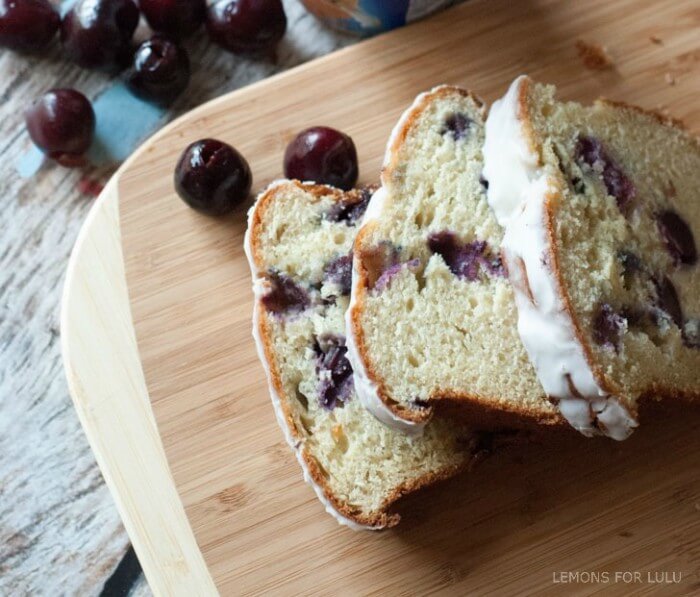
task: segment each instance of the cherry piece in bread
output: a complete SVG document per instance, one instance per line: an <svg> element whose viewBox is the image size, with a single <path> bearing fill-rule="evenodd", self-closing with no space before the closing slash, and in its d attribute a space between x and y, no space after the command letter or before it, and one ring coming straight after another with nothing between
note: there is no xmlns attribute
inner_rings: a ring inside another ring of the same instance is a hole
<svg viewBox="0 0 700 597"><path fill-rule="evenodd" d="M657 215L657 224L668 251L676 264L694 265L697 261L697 251L693 234L691 229L687 222L679 215L675 211L667 210Z"/></svg>

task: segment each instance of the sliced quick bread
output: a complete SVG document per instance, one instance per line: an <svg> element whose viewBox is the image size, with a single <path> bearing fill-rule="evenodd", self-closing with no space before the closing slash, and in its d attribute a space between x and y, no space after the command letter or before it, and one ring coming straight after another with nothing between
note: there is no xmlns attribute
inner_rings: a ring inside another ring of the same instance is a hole
<svg viewBox="0 0 700 597"><path fill-rule="evenodd" d="M348 354L355 371L356 390L363 403L380 420L409 434L419 434L437 407L480 427L561 424L561 418L542 390L517 333L517 313L512 292L500 255L502 232L486 201L486 182L481 178L485 110L481 101L466 90L444 85L419 96L396 125L388 144L381 180L382 186L373 196L354 245L352 300L347 314Z"/></svg>
<svg viewBox="0 0 700 597"><path fill-rule="evenodd" d="M601 100L589 107L555 100L555 89L522 76L513 83L505 97L493 106L486 126L485 163L489 203L506 231L503 246L510 277L516 290L520 335L546 393L558 402L562 414L585 435L602 434L624 440L637 425L639 400L646 398L700 398L700 276L695 239L700 232L700 195L695 178L700 170L700 144L675 123L635 107Z"/></svg>
<svg viewBox="0 0 700 597"><path fill-rule="evenodd" d="M355 528L381 528L395 525L400 517L388 509L401 496L466 469L481 449L477 436L465 427L436 419L421 438L412 438L384 426L365 410L354 394L352 371L346 358L344 312L348 305L351 275L351 249L358 221L369 199L369 191L344 192L330 187L292 181L278 181L262 192L250 212L245 245L255 283L254 335L268 379L276 417L309 482L328 512L342 524Z"/></svg>

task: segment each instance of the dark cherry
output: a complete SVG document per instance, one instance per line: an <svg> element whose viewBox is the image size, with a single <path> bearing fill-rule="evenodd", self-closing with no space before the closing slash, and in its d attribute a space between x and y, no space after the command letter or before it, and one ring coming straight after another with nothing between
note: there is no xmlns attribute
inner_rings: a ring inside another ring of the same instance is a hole
<svg viewBox="0 0 700 597"><path fill-rule="evenodd" d="M16 50L30 52L39 51L45 48L54 37L60 26L60 18L57 12L48 0L0 0L0 46Z"/></svg>
<svg viewBox="0 0 700 597"><path fill-rule="evenodd" d="M673 321L679 328L683 328L683 319L682 308L674 285L668 277L665 276L661 279L654 279L653 281L656 288L657 296L657 307L669 315Z"/></svg>
<svg viewBox="0 0 700 597"><path fill-rule="evenodd" d="M334 283L340 288L341 295L345 296L349 295L351 290L352 270L352 254L339 257L327 264L324 269L324 279Z"/></svg>
<svg viewBox="0 0 700 597"><path fill-rule="evenodd" d="M475 241L465 244L461 244L454 233L447 231L430 233L428 240L428 246L432 253L440 254L454 275L469 281L474 281L478 279L479 271L483 268L489 275L505 277L505 269L499 255L491 255L488 244L484 241Z"/></svg>
<svg viewBox="0 0 700 597"><path fill-rule="evenodd" d="M593 336L596 343L602 346L615 350L615 352L619 352L621 338L627 323L626 318L621 314L614 310L611 305L605 303L599 307L593 321Z"/></svg>
<svg viewBox="0 0 700 597"><path fill-rule="evenodd" d="M88 149L93 139L96 121L91 103L82 93L72 89L55 89L49 91L33 103L25 113L26 126L33 141L42 151L65 166L76 166L84 163L83 155Z"/></svg>
<svg viewBox="0 0 700 597"><path fill-rule="evenodd" d="M309 294L288 276L276 271L269 271L267 277L269 285L269 290L262 298L262 302L266 309L272 313L279 314L302 311L310 305L310 299Z"/></svg>
<svg viewBox="0 0 700 597"><path fill-rule="evenodd" d="M352 368L346 356L347 350L344 336L326 335L315 339L314 350L317 355L317 370L321 379L319 390L319 401L322 407L331 410L348 400L353 385Z"/></svg>
<svg viewBox="0 0 700 597"><path fill-rule="evenodd" d="M463 114L458 112L447 117L445 121L445 127L441 132L444 134L450 133L456 142L466 137L473 122L470 118Z"/></svg>
<svg viewBox="0 0 700 597"><path fill-rule="evenodd" d="M175 170L174 178L176 190L182 199L196 210L215 216L227 214L247 198L252 184L251 172L248 164L241 154L228 144L214 139L203 139L188 146L180 157Z"/></svg>
<svg viewBox="0 0 700 597"><path fill-rule="evenodd" d="M338 222L342 221L349 225L354 225L361 219L366 210L372 195L372 188L365 188L360 191L359 199L351 201L343 201L335 203L325 216L329 221Z"/></svg>
<svg viewBox="0 0 700 597"><path fill-rule="evenodd" d="M690 265L697 263L697 252L694 237L692 231L685 220L673 211L667 210L657 215L657 223L665 244L673 259L674 263Z"/></svg>
<svg viewBox="0 0 700 597"><path fill-rule="evenodd" d="M636 196L636 188L632 182L607 152L602 143L596 138L583 136L578 139L575 151L578 161L586 164L592 169L600 174L608 194L615 198L619 209L624 215L628 214Z"/></svg>
<svg viewBox="0 0 700 597"><path fill-rule="evenodd" d="M155 31L164 33L172 38L181 39L190 35L199 28L204 21L206 12L206 4L204 0L139 0L139 6L150 27Z"/></svg>
<svg viewBox="0 0 700 597"><path fill-rule="evenodd" d="M358 177L358 165L356 148L351 138L340 131L329 127L317 126L305 130L298 134L287 146L284 157L284 171L287 178L309 181L331 185L341 189L348 190L354 186Z"/></svg>
<svg viewBox="0 0 700 597"><path fill-rule="evenodd" d="M128 65L132 53L131 40L139 19L139 11L133 0L79 0L62 19L61 38L67 56L81 67L114 72Z"/></svg>
<svg viewBox="0 0 700 597"><path fill-rule="evenodd" d="M157 35L142 43L135 52L132 65L125 75L125 80L131 91L136 95L144 99L163 105L168 105L178 97L188 85L190 77L190 64L188 55L185 49L163 36Z"/></svg>
<svg viewBox="0 0 700 597"><path fill-rule="evenodd" d="M216 0L207 7L206 20L206 27L211 40L225 49L236 53L257 54L267 51L272 51L285 34L287 23L286 15L281 0Z"/></svg>

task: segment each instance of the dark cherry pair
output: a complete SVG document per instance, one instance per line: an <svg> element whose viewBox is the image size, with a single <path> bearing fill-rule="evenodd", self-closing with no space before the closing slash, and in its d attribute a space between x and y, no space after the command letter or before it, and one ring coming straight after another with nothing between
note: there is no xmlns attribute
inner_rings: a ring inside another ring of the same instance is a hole
<svg viewBox="0 0 700 597"><path fill-rule="evenodd" d="M228 144L212 139L204 139L191 144L182 155L175 169L175 187L178 193L191 207L211 215L222 215L230 212L247 197L251 186L251 174L248 164L241 154ZM333 185L346 190L355 186L358 174L357 153L352 139L340 131L327 127L312 127L299 134L287 147L284 159L285 177Z"/></svg>

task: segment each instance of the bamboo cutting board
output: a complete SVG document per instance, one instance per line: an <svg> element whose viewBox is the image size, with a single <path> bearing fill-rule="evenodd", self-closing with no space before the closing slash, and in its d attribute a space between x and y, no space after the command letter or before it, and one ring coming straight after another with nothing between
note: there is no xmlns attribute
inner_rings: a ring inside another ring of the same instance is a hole
<svg viewBox="0 0 700 597"><path fill-rule="evenodd" d="M688 0L660 3L633 0L581 2L484 0L470 2L421 23L360 44L206 104L160 132L125 163L100 197L81 233L68 271L62 320L66 368L75 405L154 591L160 594L362 593L417 594L432 592L486 594L597 592L686 594L700 591L700 414L678 409L647 420L633 438L622 444L574 437L549 440L491 459L475 472L405 500L401 526L383 533L352 533L327 516L307 486L277 427L251 337L252 292L242 247L245 209L226 220L209 219L188 209L173 193L172 171L180 151L191 141L210 135L232 143L250 160L257 191L280 174L285 143L302 128L321 123L349 132L358 146L362 182L376 181L386 139L396 119L417 93L441 82L462 84L492 102L522 71L559 86L562 97L588 101L601 94L652 109L666 109L700 133L700 3ZM615 67L602 72L584 69L575 47L576 39L607 46Z"/></svg>

